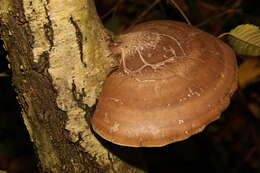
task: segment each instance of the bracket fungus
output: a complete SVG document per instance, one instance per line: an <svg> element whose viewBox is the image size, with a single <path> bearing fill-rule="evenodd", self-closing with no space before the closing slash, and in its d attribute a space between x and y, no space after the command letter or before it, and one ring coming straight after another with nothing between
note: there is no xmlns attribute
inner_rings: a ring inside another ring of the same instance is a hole
<svg viewBox="0 0 260 173"><path fill-rule="evenodd" d="M231 96L237 88L237 69L235 55L231 48L223 42L215 37L192 26L183 23L170 21L152 21L137 25L125 33L120 36L120 42L112 48L114 53L118 55L120 62L119 68L110 75L105 82L99 101L94 114L91 120L93 130L102 137L111 142L119 145L135 147L157 147L185 139L203 130L206 125L219 118L222 111L228 106Z"/></svg>

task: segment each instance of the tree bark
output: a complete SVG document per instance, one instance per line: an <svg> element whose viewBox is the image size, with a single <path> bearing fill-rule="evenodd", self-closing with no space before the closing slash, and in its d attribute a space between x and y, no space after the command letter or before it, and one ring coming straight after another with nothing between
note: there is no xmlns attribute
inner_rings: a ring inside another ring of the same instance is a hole
<svg viewBox="0 0 260 173"><path fill-rule="evenodd" d="M115 63L112 57L113 56L109 48L109 43L111 36L103 27L96 13L93 0L0 0L0 38L4 41L6 50L8 51L8 58L13 75L13 84L16 90L18 100L22 108L22 115L32 141L35 146L41 165L42 172L55 173L99 173L103 172L120 173L139 173L143 172L138 149L134 149L117 146L96 137L91 130L89 123L89 119L93 110L93 106L102 88L102 85L106 77Z"/></svg>

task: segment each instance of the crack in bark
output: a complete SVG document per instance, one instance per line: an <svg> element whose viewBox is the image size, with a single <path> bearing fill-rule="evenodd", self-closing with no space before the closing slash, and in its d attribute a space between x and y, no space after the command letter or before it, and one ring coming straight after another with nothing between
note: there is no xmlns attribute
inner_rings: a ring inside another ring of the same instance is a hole
<svg viewBox="0 0 260 173"><path fill-rule="evenodd" d="M71 91L72 91L73 98L76 102L78 106L79 107L84 110L86 110L87 105L85 103L84 105L83 99L86 95L85 90L84 92L84 88L82 89L82 93L77 92L77 87L74 80L73 80L71 85L72 87Z"/></svg>
<svg viewBox="0 0 260 173"><path fill-rule="evenodd" d="M44 72L45 69L49 67L49 60L48 62L49 58L49 53L48 51L44 51L40 56L39 62L38 63L36 67L37 72L41 73Z"/></svg>
<svg viewBox="0 0 260 173"><path fill-rule="evenodd" d="M49 51L52 50L53 44L54 46L54 40L53 42L54 38L54 32L52 26L52 22L49 15L49 11L46 6L45 4L44 6L46 18L48 21L48 23L43 26L44 28L46 39L49 41L50 45ZM47 1L46 1L47 3L49 2Z"/></svg>
<svg viewBox="0 0 260 173"><path fill-rule="evenodd" d="M117 172L114 167L114 163L112 158L111 157L109 151L108 153L108 158L110 162L111 165L110 165L113 172L116 173L117 173Z"/></svg>
<svg viewBox="0 0 260 173"><path fill-rule="evenodd" d="M83 35L78 24L73 18L72 15L69 20L70 20L71 24L74 26L77 40L77 42L79 49L80 55L80 59L82 63L84 66L85 68L87 65L83 60Z"/></svg>

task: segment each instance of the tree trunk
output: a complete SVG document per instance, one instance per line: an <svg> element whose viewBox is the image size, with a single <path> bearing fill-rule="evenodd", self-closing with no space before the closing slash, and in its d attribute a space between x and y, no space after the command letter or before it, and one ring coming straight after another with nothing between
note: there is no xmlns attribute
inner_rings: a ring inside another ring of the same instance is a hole
<svg viewBox="0 0 260 173"><path fill-rule="evenodd" d="M97 173L109 172L119 173L123 172L130 173L141 173L140 155L138 149L134 149L116 146L101 139L97 139L92 132L88 121L91 115L94 105L102 87L103 82L115 63L108 45L111 38L110 34L104 29L96 13L93 0L0 0L0 38L4 41L13 75L13 83L16 89L18 100L22 108L22 115L32 141L34 145L41 164L42 172L55 173Z"/></svg>

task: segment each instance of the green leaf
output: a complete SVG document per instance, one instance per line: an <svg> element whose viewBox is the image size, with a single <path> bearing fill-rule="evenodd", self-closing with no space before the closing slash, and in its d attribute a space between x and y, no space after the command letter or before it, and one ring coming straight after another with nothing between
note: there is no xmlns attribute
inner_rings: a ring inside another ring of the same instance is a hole
<svg viewBox="0 0 260 173"><path fill-rule="evenodd" d="M221 37L227 35L228 35L228 39L229 43L233 48L236 52L236 53L241 55L256 56L260 56L260 30L257 26L250 24L242 24L244 25L240 25L235 28L228 33L221 34L219 37Z"/></svg>

